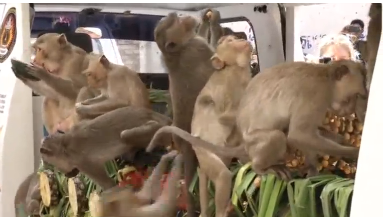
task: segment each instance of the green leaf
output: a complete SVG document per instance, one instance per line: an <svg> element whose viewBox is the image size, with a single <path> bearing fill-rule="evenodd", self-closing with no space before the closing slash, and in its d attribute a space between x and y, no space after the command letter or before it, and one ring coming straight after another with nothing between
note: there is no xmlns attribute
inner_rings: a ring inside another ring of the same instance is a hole
<svg viewBox="0 0 383 217"><path fill-rule="evenodd" d="M251 163L249 162L240 168L236 176L234 184L232 198L232 202L235 207L238 206L239 199L237 194L236 191L238 188L239 187L240 187L243 180L243 178L246 172L251 169Z"/></svg>
<svg viewBox="0 0 383 217"><path fill-rule="evenodd" d="M329 182L333 180L338 177L335 175L321 175L323 176L318 176L309 178L313 184L312 184L308 186L309 190L309 197L308 201L309 205L308 204L310 215L310 217L317 217L317 214L322 211L317 210L317 206L320 202L319 197L321 196L317 195L317 192L322 192L323 189L325 185Z"/></svg>
<svg viewBox="0 0 383 217"><path fill-rule="evenodd" d="M276 179L276 180L272 189L272 191L269 202L268 201L268 206L265 217L272 217L276 214L279 207L279 204L282 194L285 192L287 184L286 182L280 179Z"/></svg>
<svg viewBox="0 0 383 217"><path fill-rule="evenodd" d="M323 211L324 217L328 217L337 216L336 210L334 206L335 204L332 203L336 189L343 187L346 187L354 184L354 180L347 179L343 178L338 178L328 183L324 188L321 194L322 207Z"/></svg>
<svg viewBox="0 0 383 217"><path fill-rule="evenodd" d="M335 190L335 206L339 217L348 217L350 213L349 212L350 209L352 196L354 185L353 183L348 184L350 185L345 185L340 187Z"/></svg>

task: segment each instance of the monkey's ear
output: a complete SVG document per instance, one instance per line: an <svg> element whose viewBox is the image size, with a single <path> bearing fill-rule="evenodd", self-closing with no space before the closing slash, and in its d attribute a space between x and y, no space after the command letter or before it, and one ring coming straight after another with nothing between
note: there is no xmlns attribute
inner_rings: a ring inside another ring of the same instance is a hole
<svg viewBox="0 0 383 217"><path fill-rule="evenodd" d="M102 55L99 60L99 61L103 66L107 68L108 66L109 68L110 63L108 59L107 59L105 55Z"/></svg>
<svg viewBox="0 0 383 217"><path fill-rule="evenodd" d="M218 55L214 54L211 58L211 60L212 64L215 69L219 70L223 68L224 68L225 64L224 61L221 60Z"/></svg>
<svg viewBox="0 0 383 217"><path fill-rule="evenodd" d="M40 149L40 153L42 154L49 155L53 155L53 152L50 150L46 148L42 147Z"/></svg>
<svg viewBox="0 0 383 217"><path fill-rule="evenodd" d="M110 63L108 59L107 59L105 55L103 55L99 58L99 62L105 67L109 67Z"/></svg>
<svg viewBox="0 0 383 217"><path fill-rule="evenodd" d="M67 39L65 35L66 34L60 34L58 38L58 40L59 44L64 45L67 43Z"/></svg>
<svg viewBox="0 0 383 217"><path fill-rule="evenodd" d="M350 72L349 68L345 65L342 65L338 67L337 68L334 73L334 75L333 75L335 80L341 80L343 77L344 76L348 74L349 72L350 74Z"/></svg>

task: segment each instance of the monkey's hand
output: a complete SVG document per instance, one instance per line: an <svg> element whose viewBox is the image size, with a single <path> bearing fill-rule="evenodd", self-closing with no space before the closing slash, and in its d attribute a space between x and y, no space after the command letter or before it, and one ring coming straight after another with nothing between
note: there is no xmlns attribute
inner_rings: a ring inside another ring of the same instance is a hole
<svg viewBox="0 0 383 217"><path fill-rule="evenodd" d="M85 116L84 115L88 114L88 110L89 110L87 106L82 104L83 103L79 102L75 104L75 109L77 114L81 116Z"/></svg>
<svg viewBox="0 0 383 217"><path fill-rule="evenodd" d="M28 80L34 81L38 81L41 80L35 77L30 74L29 73L28 71L24 69L19 67L20 68L16 67L11 67L12 71L13 71L15 76L22 81L25 82Z"/></svg>
<svg viewBox="0 0 383 217"><path fill-rule="evenodd" d="M38 78L43 79L47 78L49 76L49 72L47 70L40 66L34 65L28 65L27 68L28 72L33 76Z"/></svg>
<svg viewBox="0 0 383 217"><path fill-rule="evenodd" d="M206 9L202 12L202 21L205 22L209 22L210 20L210 18L212 14L212 9L208 8Z"/></svg>
<svg viewBox="0 0 383 217"><path fill-rule="evenodd" d="M216 24L219 23L220 19L221 19L220 14L220 12L216 10L211 10L210 16L209 17L210 23Z"/></svg>

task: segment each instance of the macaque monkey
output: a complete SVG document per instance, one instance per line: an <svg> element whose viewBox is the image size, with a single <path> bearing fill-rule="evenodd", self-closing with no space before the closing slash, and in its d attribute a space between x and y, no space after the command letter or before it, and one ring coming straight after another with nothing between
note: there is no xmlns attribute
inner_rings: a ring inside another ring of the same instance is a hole
<svg viewBox="0 0 383 217"><path fill-rule="evenodd" d="M207 8L202 13L201 22L199 26L197 34L206 39L211 46L215 49L216 48L218 44L218 40L223 36L233 35L234 36L240 39L244 39L247 40L247 37L245 33L241 32L235 32L229 28L227 27L221 27L220 22L221 18L220 13L219 11L213 9Z"/></svg>
<svg viewBox="0 0 383 217"><path fill-rule="evenodd" d="M41 198L39 186L39 176L35 171L28 176L26 178L20 185L16 193L14 201L15 209L15 216L18 217L23 217L31 215L38 215L40 211L40 204Z"/></svg>
<svg viewBox="0 0 383 217"><path fill-rule="evenodd" d="M86 88L82 89L86 84L86 77L80 73L88 66L87 54L84 50L71 44L66 38L64 34L47 33L37 38L36 42L32 46L36 53L33 65L28 68L29 74L39 79L39 81L19 77L23 83L30 87L34 91L40 95L45 96L43 104L43 114L44 124L49 134L51 134L61 127L59 123L68 118L73 119L71 124L77 123L77 118L73 114L76 101L81 101L96 96L97 91ZM67 130L72 126L65 126L62 132ZM66 122L71 122L67 120Z"/></svg>
<svg viewBox="0 0 383 217"><path fill-rule="evenodd" d="M78 103L76 103L76 110L79 115L85 115L93 117L96 117L112 110L122 107L131 106L136 106L150 109L149 94L145 85L141 80L137 73L131 70L127 67L111 63L104 55L97 55L90 58L88 68L82 73L87 77L88 83L90 87L101 91L101 95Z"/></svg>
<svg viewBox="0 0 383 217"><path fill-rule="evenodd" d="M368 27L367 42L359 41L356 45L366 63L367 68L366 83L367 90L369 91L374 70L377 55L381 36L382 24L382 3L372 3L369 11L370 21ZM365 114L367 109L367 105L368 99L358 99L356 109L356 113L359 120L363 123L365 118Z"/></svg>
<svg viewBox="0 0 383 217"><path fill-rule="evenodd" d="M177 151L172 151L162 157L160 162L155 168L151 175L145 182L141 190L135 193L129 188L122 188L117 186L102 193L99 202L101 209L101 216L106 217L169 217L176 216L176 211L177 199L180 192L178 183L181 177L182 169L182 155L177 155ZM161 179L164 174L168 164L168 162L175 158L167 185L161 193Z"/></svg>
<svg viewBox="0 0 383 217"><path fill-rule="evenodd" d="M133 158L135 153L138 150L146 148L153 135L160 127L171 124L171 120L165 116L148 109L130 106L117 109L104 114L94 119L81 121L64 134L56 133L44 138L40 151L43 161L51 164L69 177L73 177L80 171L96 182L100 186L104 189L112 188L115 184L114 181L105 173L104 164L106 161L114 159L122 154L129 155ZM132 135L132 139L121 136L121 132L127 129L132 129L141 130L140 135Z"/></svg>
<svg viewBox="0 0 383 217"><path fill-rule="evenodd" d="M214 55L212 48L205 39L195 33L195 29L197 25L197 21L191 16L178 17L177 13L171 13L159 21L154 31L155 40L162 53L163 60L168 70L169 76L169 89L172 103L173 119L173 124L178 127L188 132L191 132L191 124L193 113L193 108L198 95L214 71L210 58ZM193 150L185 141L175 136L174 139L175 145L179 147L184 158L185 178L186 187L190 185L197 168L197 160ZM189 193L187 197L187 211L189 217L196 217L193 196Z"/></svg>
<svg viewBox="0 0 383 217"><path fill-rule="evenodd" d="M325 154L344 157L357 158L360 150L354 147L343 146L330 138L325 137L319 132L324 130L319 128L326 113L329 108L333 113L341 115L349 115L353 113L352 109L356 105L350 106L349 103L355 104L358 98L366 97L367 91L364 84L365 70L363 64L348 60L330 62L329 64L314 64L301 62L283 63L270 68L252 78L240 102L236 119L236 123L242 139L240 146L232 148L209 143L173 127L164 127L157 131L148 147L148 150L161 133L174 132L191 143L195 147L207 149L220 156L236 157L245 162L251 160L253 169L257 174L274 173L284 179L290 179L290 174L284 163L284 158L287 146L301 150L305 156L308 170L308 176L316 175L317 154ZM216 188L216 192L223 191Z"/></svg>
<svg viewBox="0 0 383 217"><path fill-rule="evenodd" d="M224 31L219 22L221 18L220 16L220 12L216 10L208 8L209 9L205 9L202 13L201 22L199 26L197 34L202 37L206 39L211 46L215 49L217 47L218 41L224 34Z"/></svg>
<svg viewBox="0 0 383 217"><path fill-rule="evenodd" d="M249 64L252 52L252 45L247 41L242 39L238 39L234 36L222 36L216 49L216 53L212 56L211 61L215 71L211 76L205 86L201 91L197 98L194 108L194 113L191 128L191 135L199 138L210 143L220 145L225 144L232 145L233 141L236 135L235 118L237 109L239 105L241 97L244 93L248 83L251 79L251 68ZM207 217L211 215L208 212L209 198L207 186L208 182L208 178L213 181L215 187L220 189L220 193L216 192L215 202L216 208L216 217L222 217L227 216L226 209L230 201L231 188L226 186L231 186L232 182L232 175L227 166L231 161L232 158L219 159L221 157L202 148L194 147L200 165L199 176L199 184L201 208L201 217ZM173 133L182 138L184 137L175 131ZM150 151L154 146L149 146L146 150ZM152 141L151 144L157 143L157 141Z"/></svg>
<svg viewBox="0 0 383 217"><path fill-rule="evenodd" d="M369 91L375 64L377 55L381 36L382 24L382 4L380 3L372 3L369 11L370 21L368 26L367 43L367 50L368 54L365 60L366 60L367 64L367 88Z"/></svg>

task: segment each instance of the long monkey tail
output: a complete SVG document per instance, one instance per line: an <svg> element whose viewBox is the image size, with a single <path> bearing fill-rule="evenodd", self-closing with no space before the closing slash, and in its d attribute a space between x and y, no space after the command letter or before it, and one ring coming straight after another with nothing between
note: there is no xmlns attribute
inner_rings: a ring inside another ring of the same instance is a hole
<svg viewBox="0 0 383 217"><path fill-rule="evenodd" d="M225 157L232 157L230 158L241 157L247 154L243 145L241 145L237 147L228 147L215 145L206 141L203 140L197 137L192 136L191 134L177 127L173 126L165 126L161 128L155 133L155 134L152 139L146 150L148 152L152 151L159 140L161 140L165 133L166 134L174 134L188 142L194 147L203 148L208 150L220 156Z"/></svg>

